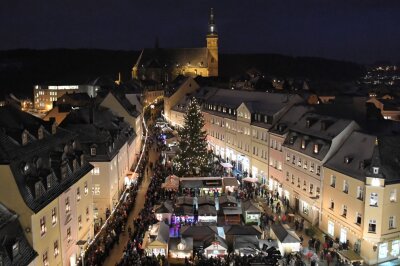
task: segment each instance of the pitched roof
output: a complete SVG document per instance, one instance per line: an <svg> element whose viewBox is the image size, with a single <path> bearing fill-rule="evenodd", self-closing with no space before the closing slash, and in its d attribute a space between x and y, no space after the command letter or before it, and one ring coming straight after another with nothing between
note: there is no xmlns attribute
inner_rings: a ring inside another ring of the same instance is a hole
<svg viewBox="0 0 400 266"><path fill-rule="evenodd" d="M0 261L2 261L4 265L28 265L34 260L37 255L36 251L31 247L24 234L21 226L18 220L17 215L8 210L4 205L0 203ZM13 254L13 246L18 243L19 254L14 257Z"/></svg>
<svg viewBox="0 0 400 266"><path fill-rule="evenodd" d="M262 232L259 226L251 225L243 225L245 226L239 225L228 225L223 227L225 232L225 235L254 235L261 236Z"/></svg>
<svg viewBox="0 0 400 266"><path fill-rule="evenodd" d="M283 243L300 243L300 238L295 234L297 233L293 232L286 228L281 224L273 224L271 227L271 228L280 242Z"/></svg>
<svg viewBox="0 0 400 266"><path fill-rule="evenodd" d="M326 162L325 167L329 168L344 174L358 179L364 182L365 180L366 169L372 157L373 152L375 147L376 136L366 134L358 131L354 131L346 140L341 146L335 154Z"/></svg>
<svg viewBox="0 0 400 266"><path fill-rule="evenodd" d="M207 62L208 50L205 46L204 48L187 48L165 49L161 48L149 49L147 48L142 50L142 52L137 61L135 65L137 67L155 68L172 67L189 65L199 67L207 67Z"/></svg>
<svg viewBox="0 0 400 266"><path fill-rule="evenodd" d="M242 201L241 205L244 212L257 213L261 213L261 211L256 204L256 203L251 200L244 200L246 201Z"/></svg>

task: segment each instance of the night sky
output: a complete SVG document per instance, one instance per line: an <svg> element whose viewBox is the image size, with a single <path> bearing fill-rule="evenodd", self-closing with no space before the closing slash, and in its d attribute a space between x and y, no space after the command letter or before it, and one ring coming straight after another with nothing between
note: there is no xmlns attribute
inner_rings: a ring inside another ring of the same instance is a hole
<svg viewBox="0 0 400 266"><path fill-rule="evenodd" d="M316 56L357 61L363 63L369 63L379 60L388 60L400 63L400 1L396 0L238 0L140 0L57 0L45 1L41 0L31 1L13 0L0 3L0 49L31 48L39 49L56 48L90 48L136 50L146 47L153 47L157 35L161 47L193 47L205 45L205 37L209 8L214 6L217 26L220 36L220 51L227 53L233 52L248 53L278 53L297 56Z"/></svg>

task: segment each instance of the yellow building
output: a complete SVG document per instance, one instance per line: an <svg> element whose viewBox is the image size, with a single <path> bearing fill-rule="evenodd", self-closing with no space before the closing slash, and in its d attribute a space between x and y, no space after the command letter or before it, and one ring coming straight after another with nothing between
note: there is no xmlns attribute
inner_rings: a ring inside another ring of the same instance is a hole
<svg viewBox="0 0 400 266"><path fill-rule="evenodd" d="M338 238L341 243L349 242L350 248L360 255L370 265L394 259L400 255L400 241L398 223L400 205L397 198L397 193L400 188L400 180L397 157L399 149L399 137L378 137L355 131L346 140L335 155L326 163L324 171L322 219L320 228L332 238Z"/></svg>
<svg viewBox="0 0 400 266"><path fill-rule="evenodd" d="M91 177L90 172L93 167L85 160L75 134L58 127L52 122L47 122L28 114L9 107L1 107L0 116L8 118L0 121L1 133L1 147L2 147L0 168L2 184L8 184L0 186L0 201L8 208L18 213L21 226L29 243L38 254L37 265L75 265L76 256L79 256L79 247L75 244L79 240L87 240L93 237L93 218L91 214L92 196L89 190L91 183Z"/></svg>
<svg viewBox="0 0 400 266"><path fill-rule="evenodd" d="M132 77L136 79L147 80L153 80L165 83L169 82L179 75L192 76L202 76L207 77L218 76L218 36L214 16L213 9L211 9L208 26L208 32L206 38L206 42L207 46L203 48L188 48L166 49L156 47L153 49L143 49L137 61L132 70Z"/></svg>

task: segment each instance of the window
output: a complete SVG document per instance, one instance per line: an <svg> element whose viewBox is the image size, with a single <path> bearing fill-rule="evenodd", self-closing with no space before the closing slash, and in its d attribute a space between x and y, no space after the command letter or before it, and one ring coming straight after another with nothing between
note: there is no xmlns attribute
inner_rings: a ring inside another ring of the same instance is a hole
<svg viewBox="0 0 400 266"><path fill-rule="evenodd" d="M92 156L96 156L96 148L95 147L91 147L90 150L91 157Z"/></svg>
<svg viewBox="0 0 400 266"><path fill-rule="evenodd" d="M342 243L346 243L347 239L347 230L345 228L341 228L340 237L340 242Z"/></svg>
<svg viewBox="0 0 400 266"><path fill-rule="evenodd" d="M300 157L299 156L297 165L300 167L302 166L302 161Z"/></svg>
<svg viewBox="0 0 400 266"><path fill-rule="evenodd" d="M313 194L313 184L310 183L309 188L309 193L312 194Z"/></svg>
<svg viewBox="0 0 400 266"><path fill-rule="evenodd" d="M296 156L294 155L292 155L292 164L295 164L296 158Z"/></svg>
<svg viewBox="0 0 400 266"><path fill-rule="evenodd" d="M397 191L398 190L394 189L390 191L390 195L389 199L390 197L390 202L396 202L397 200Z"/></svg>
<svg viewBox="0 0 400 266"><path fill-rule="evenodd" d="M349 190L348 182L349 181L345 180L343 182L343 192L347 194L348 194L348 188Z"/></svg>
<svg viewBox="0 0 400 266"><path fill-rule="evenodd" d="M72 240L71 233L71 228L69 228L71 227L67 228L67 240L69 244L71 240Z"/></svg>
<svg viewBox="0 0 400 266"><path fill-rule="evenodd" d="M301 144L301 148L304 149L306 148L306 140L304 139L302 139Z"/></svg>
<svg viewBox="0 0 400 266"><path fill-rule="evenodd" d="M289 172L286 172L286 181L289 181L289 176L290 176Z"/></svg>
<svg viewBox="0 0 400 266"><path fill-rule="evenodd" d="M376 193L371 193L370 196L370 206L377 207L378 205L378 194Z"/></svg>
<svg viewBox="0 0 400 266"><path fill-rule="evenodd" d="M69 213L71 209L69 199L69 197L66 197L65 202L65 207L66 213Z"/></svg>
<svg viewBox="0 0 400 266"><path fill-rule="evenodd" d="M316 154L320 153L319 152L319 144L314 144L314 147L313 152Z"/></svg>
<svg viewBox="0 0 400 266"><path fill-rule="evenodd" d="M79 202L81 198L80 189L78 186L77 191L77 201Z"/></svg>
<svg viewBox="0 0 400 266"><path fill-rule="evenodd" d="M346 218L347 216L347 207L348 206L344 205L342 207L342 216Z"/></svg>
<svg viewBox="0 0 400 266"><path fill-rule="evenodd" d="M306 191L307 183L305 179L303 182L303 190Z"/></svg>
<svg viewBox="0 0 400 266"><path fill-rule="evenodd" d="M303 214L304 214L308 215L309 211L309 207L307 203L305 202L303 202Z"/></svg>
<svg viewBox="0 0 400 266"><path fill-rule="evenodd" d="M374 219L370 219L369 221L368 228L368 232L371 233L376 233L376 220Z"/></svg>
<svg viewBox="0 0 400 266"><path fill-rule="evenodd" d="M334 222L330 221L328 221L328 234L332 236L334 236Z"/></svg>
<svg viewBox="0 0 400 266"><path fill-rule="evenodd" d="M100 195L100 184L94 184L93 194L96 195Z"/></svg>
<svg viewBox="0 0 400 266"><path fill-rule="evenodd" d="M396 228L396 217L394 216L390 216L389 219L389 229L393 229Z"/></svg>
<svg viewBox="0 0 400 266"><path fill-rule="evenodd" d="M293 174L292 173L291 182L293 185L294 183L295 178Z"/></svg>
<svg viewBox="0 0 400 266"><path fill-rule="evenodd" d="M42 256L43 261L43 265L45 266L49 266L48 258L47 251L45 251Z"/></svg>
<svg viewBox="0 0 400 266"><path fill-rule="evenodd" d="M87 207L86 210L86 221L89 221L89 207Z"/></svg>
<svg viewBox="0 0 400 266"><path fill-rule="evenodd" d="M391 255L394 256L398 256L400 253L400 240L394 240L392 243L392 248Z"/></svg>
<svg viewBox="0 0 400 266"><path fill-rule="evenodd" d="M82 218L80 214L78 217L78 229L81 230L82 226Z"/></svg>
<svg viewBox="0 0 400 266"><path fill-rule="evenodd" d="M337 176L331 175L330 183L331 187L335 188L336 184L336 177Z"/></svg>
<svg viewBox="0 0 400 266"><path fill-rule="evenodd" d="M375 174L379 174L379 167L373 167L373 173Z"/></svg>
<svg viewBox="0 0 400 266"><path fill-rule="evenodd" d="M321 166L317 166L316 173L319 177L320 174L321 168Z"/></svg>
<svg viewBox="0 0 400 266"><path fill-rule="evenodd" d="M331 199L330 202L330 209L333 210L334 210L334 208L335 204L333 199Z"/></svg>
<svg viewBox="0 0 400 266"><path fill-rule="evenodd" d="M356 216L356 223L357 225L361 225L362 220L362 216L360 212L359 214L357 211Z"/></svg>
<svg viewBox="0 0 400 266"><path fill-rule="evenodd" d="M52 225L54 226L57 222L57 214L55 206L52 210Z"/></svg>
<svg viewBox="0 0 400 266"><path fill-rule="evenodd" d="M17 242L13 244L12 249L12 254L13 258L16 258L19 254L19 243L17 240Z"/></svg>
<svg viewBox="0 0 400 266"><path fill-rule="evenodd" d="M358 186L357 189L357 199L362 200L363 200L363 195L364 197L363 193L364 195L363 188L364 187Z"/></svg>
<svg viewBox="0 0 400 266"><path fill-rule="evenodd" d="M304 160L303 168L307 170L307 162L308 161Z"/></svg>
<svg viewBox="0 0 400 266"><path fill-rule="evenodd" d="M84 186L84 194L87 195L88 193L88 185L87 181L85 181Z"/></svg>
<svg viewBox="0 0 400 266"><path fill-rule="evenodd" d="M290 161L290 154L288 153L286 153L286 161Z"/></svg>
<svg viewBox="0 0 400 266"><path fill-rule="evenodd" d="M44 215L40 220L40 228L41 236L43 236L47 231L46 224L46 220Z"/></svg>
<svg viewBox="0 0 400 266"><path fill-rule="evenodd" d="M310 172L314 172L314 163L311 163L310 170Z"/></svg>
<svg viewBox="0 0 400 266"><path fill-rule="evenodd" d="M383 259L387 257L388 251L388 243L386 242L379 244L379 252L378 257L379 259Z"/></svg>
<svg viewBox="0 0 400 266"><path fill-rule="evenodd" d="M297 187L300 188L300 178L298 176L297 183L298 183Z"/></svg>
<svg viewBox="0 0 400 266"><path fill-rule="evenodd" d="M59 250L58 241L57 239L54 243L54 257L57 257L59 254Z"/></svg>
<svg viewBox="0 0 400 266"><path fill-rule="evenodd" d="M95 175L99 175L100 173L100 168L98 167L94 167L92 170L92 174Z"/></svg>

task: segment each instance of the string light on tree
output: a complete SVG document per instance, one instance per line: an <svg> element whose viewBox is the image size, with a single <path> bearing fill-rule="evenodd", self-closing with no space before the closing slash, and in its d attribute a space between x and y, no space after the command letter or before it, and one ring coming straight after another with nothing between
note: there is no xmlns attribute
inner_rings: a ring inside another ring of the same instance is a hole
<svg viewBox="0 0 400 266"><path fill-rule="evenodd" d="M208 151L206 138L207 136L206 131L202 130L205 124L201 109L196 99L193 98L188 105L187 112L184 117L184 124L183 128L179 130L180 139L179 146L179 152L174 161L174 165L178 175L183 176L208 176L212 169L212 154Z"/></svg>

